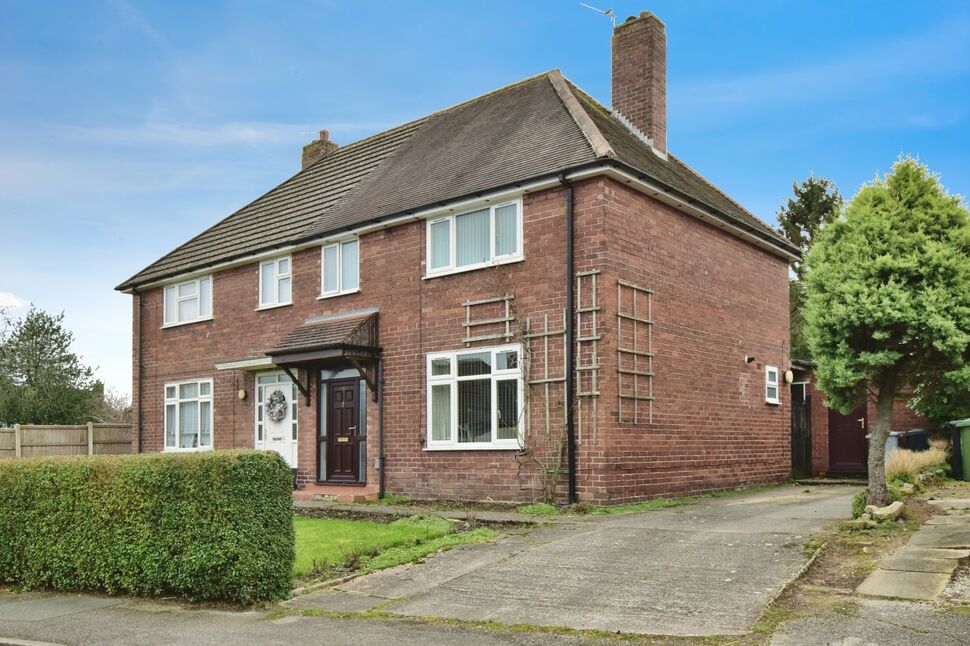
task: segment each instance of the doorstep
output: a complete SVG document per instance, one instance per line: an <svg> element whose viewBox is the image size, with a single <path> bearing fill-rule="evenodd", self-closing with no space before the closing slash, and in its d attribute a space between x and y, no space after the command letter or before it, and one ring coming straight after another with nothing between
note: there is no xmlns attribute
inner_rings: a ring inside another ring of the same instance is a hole
<svg viewBox="0 0 970 646"><path fill-rule="evenodd" d="M366 485L343 485L307 484L294 491L292 496L295 504L299 501L311 501L345 503L360 503L377 500L380 492L376 486Z"/></svg>

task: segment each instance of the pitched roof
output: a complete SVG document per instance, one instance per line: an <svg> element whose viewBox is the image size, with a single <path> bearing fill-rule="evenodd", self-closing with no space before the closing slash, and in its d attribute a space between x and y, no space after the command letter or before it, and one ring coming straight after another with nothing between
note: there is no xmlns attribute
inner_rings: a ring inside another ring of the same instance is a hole
<svg viewBox="0 0 970 646"><path fill-rule="evenodd" d="M349 346L370 347L376 345L376 312L346 317L306 323L287 332L274 348L266 352L267 355L279 355L337 346Z"/></svg>
<svg viewBox="0 0 970 646"><path fill-rule="evenodd" d="M337 149L129 278L117 288L125 290L207 267L337 233L368 223L466 196L556 174L585 165L608 162L629 167L716 214L733 221L784 248L795 250L792 244L671 154L665 159L657 155L641 135L554 70L502 88L453 107Z"/></svg>

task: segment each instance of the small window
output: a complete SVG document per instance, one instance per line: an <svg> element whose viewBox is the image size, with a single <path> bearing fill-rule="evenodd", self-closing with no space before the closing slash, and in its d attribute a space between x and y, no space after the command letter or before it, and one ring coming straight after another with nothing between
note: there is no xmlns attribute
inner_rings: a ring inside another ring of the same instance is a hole
<svg viewBox="0 0 970 646"><path fill-rule="evenodd" d="M777 367L771 366L766 366L765 371L765 397L766 403L773 404L780 404L779 375L779 371Z"/></svg>
<svg viewBox="0 0 970 646"><path fill-rule="evenodd" d="M164 326L177 325L212 319L212 301L211 276L207 276L196 279L166 286L163 293Z"/></svg>
<svg viewBox="0 0 970 646"><path fill-rule="evenodd" d="M359 291L359 240L355 239L338 243L327 245L322 248L321 267L321 297L324 297Z"/></svg>
<svg viewBox="0 0 970 646"><path fill-rule="evenodd" d="M428 449L490 449L519 448L524 410L523 379L518 359L521 350L518 345L495 348L433 354L428 356L428 389L427 393L428 423Z"/></svg>
<svg viewBox="0 0 970 646"><path fill-rule="evenodd" d="M259 278L259 308L268 308L291 304L292 300L292 279L291 256L287 256L261 263Z"/></svg>
<svg viewBox="0 0 970 646"><path fill-rule="evenodd" d="M428 226L427 258L428 274L433 275L478 268L520 259L522 255L521 233L522 221L520 200L456 215L430 220Z"/></svg>
<svg viewBox="0 0 970 646"><path fill-rule="evenodd" d="M212 449L212 380L200 380L164 385L164 411L165 451L187 451Z"/></svg>

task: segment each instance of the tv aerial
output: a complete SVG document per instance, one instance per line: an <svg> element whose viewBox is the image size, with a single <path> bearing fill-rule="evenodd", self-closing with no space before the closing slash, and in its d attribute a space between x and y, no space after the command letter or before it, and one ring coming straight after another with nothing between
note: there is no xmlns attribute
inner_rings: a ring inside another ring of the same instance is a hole
<svg viewBox="0 0 970 646"><path fill-rule="evenodd" d="M600 9L596 7L580 2L580 6L584 7L591 10L595 11L611 19L612 26L615 27L617 18L616 14L612 8L609 8L605 10Z"/></svg>

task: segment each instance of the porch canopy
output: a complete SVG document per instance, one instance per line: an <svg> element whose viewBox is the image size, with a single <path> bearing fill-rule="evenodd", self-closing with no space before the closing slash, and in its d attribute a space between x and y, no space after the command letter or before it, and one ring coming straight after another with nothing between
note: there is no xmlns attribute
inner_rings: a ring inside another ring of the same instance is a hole
<svg viewBox="0 0 970 646"><path fill-rule="evenodd" d="M372 369L382 349L377 345L378 333L378 312L368 312L311 320L285 334L276 347L265 352L273 364L288 374L309 400L310 376L314 367L351 364L357 370L376 394L376 383L368 368ZM291 371L297 368L305 368L307 384L301 383Z"/></svg>

